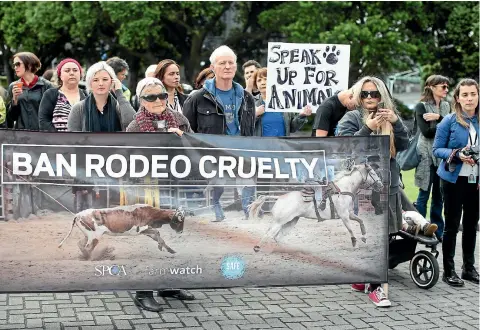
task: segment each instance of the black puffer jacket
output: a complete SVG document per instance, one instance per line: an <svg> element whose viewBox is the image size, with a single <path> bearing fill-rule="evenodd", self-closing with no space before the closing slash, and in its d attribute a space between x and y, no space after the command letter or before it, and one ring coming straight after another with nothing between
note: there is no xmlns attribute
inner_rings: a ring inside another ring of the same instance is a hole
<svg viewBox="0 0 480 330"><path fill-rule="evenodd" d="M183 108L183 113L190 123L192 130L197 133L214 134L226 135L227 129L223 106L216 100L213 94L209 91L207 85L202 88L186 99ZM255 123L255 101L252 95L246 91L238 84L234 83L233 85L238 96L241 100L241 104L238 113L238 120L240 124L240 132L241 136L253 136Z"/></svg>

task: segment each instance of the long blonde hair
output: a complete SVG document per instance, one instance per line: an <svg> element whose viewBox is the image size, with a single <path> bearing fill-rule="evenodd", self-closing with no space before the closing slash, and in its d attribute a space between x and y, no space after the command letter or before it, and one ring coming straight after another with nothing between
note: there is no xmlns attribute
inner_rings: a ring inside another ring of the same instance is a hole
<svg viewBox="0 0 480 330"><path fill-rule="evenodd" d="M462 108L460 103L458 103L457 98L459 97L460 91L460 87L465 86L475 86L477 90L477 95L479 92L479 87L478 83L474 80L469 78L465 78L460 81L455 88L453 95L452 106L452 111L455 111L456 115L456 119L459 124L468 129L470 125L466 122L464 117L465 115ZM479 109L479 105L477 102L477 106L475 110L475 113L478 117Z"/></svg>
<svg viewBox="0 0 480 330"><path fill-rule="evenodd" d="M364 84L368 82L374 83L381 96L381 100L380 102L384 103L384 108L393 110L397 114L398 118L399 116L394 103L387 88L382 80L376 77L369 76L365 76L358 81L352 88L355 104L360 108L363 113L363 122L365 123L367 119L371 112L363 108L362 103L361 92ZM381 135L390 135L390 152L391 158L395 158L396 154L396 149L394 141L394 136L392 124L386 120L382 125L380 129L375 133ZM374 114L377 113L375 109Z"/></svg>

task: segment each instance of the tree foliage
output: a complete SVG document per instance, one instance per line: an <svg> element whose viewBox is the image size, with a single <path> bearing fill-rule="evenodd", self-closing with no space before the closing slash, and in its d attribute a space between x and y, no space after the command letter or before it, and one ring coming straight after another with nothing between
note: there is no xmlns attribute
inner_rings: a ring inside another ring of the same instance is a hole
<svg viewBox="0 0 480 330"><path fill-rule="evenodd" d="M391 73L415 68L419 66L428 65L436 71L456 79L463 76L478 76L478 4L470 2L293 2L286 2L274 9L262 13L259 18L262 25L267 29L279 31L291 42L308 43L330 43L347 44L351 45L350 62L350 81L353 82L363 75L375 75L384 76Z"/></svg>
<svg viewBox="0 0 480 330"><path fill-rule="evenodd" d="M135 84L143 70L149 65L166 58L172 58L184 67L186 81L192 81L199 70L201 61L206 62L216 42L209 42L209 37L222 36L221 41L234 49L238 53L239 64L249 59L265 58L268 40L311 43L338 43L351 45L350 81L354 81L361 75L370 74L383 75L422 66L425 73L437 72L454 78L470 76L478 79L478 3L472 2L223 2L202 1L128 2L109 1L101 2L25 2L12 2L2 2L0 9L0 40L4 65L9 63L12 53L19 51L31 51L38 55L46 67L54 58L73 57L88 66L104 57L119 56L126 59L130 66L131 84ZM234 10L236 19L227 21L221 19L228 10Z"/></svg>

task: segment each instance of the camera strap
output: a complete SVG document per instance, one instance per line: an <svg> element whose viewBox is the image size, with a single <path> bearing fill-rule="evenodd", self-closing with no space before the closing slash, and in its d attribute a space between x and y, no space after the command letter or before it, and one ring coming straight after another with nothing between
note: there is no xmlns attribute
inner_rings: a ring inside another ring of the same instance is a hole
<svg viewBox="0 0 480 330"><path fill-rule="evenodd" d="M468 129L468 139L470 143L470 146L473 147L477 146L478 136L477 131L475 131L475 127L473 127L472 123L470 123L470 127ZM475 141L473 140L473 136L475 136Z"/></svg>

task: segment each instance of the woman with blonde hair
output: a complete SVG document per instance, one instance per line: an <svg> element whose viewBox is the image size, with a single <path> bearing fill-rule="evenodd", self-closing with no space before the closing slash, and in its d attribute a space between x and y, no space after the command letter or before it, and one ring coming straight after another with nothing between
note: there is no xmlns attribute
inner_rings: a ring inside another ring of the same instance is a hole
<svg viewBox="0 0 480 330"><path fill-rule="evenodd" d="M390 176L388 221L389 233L394 233L402 229L402 208L400 191L399 187L400 183L400 168L395 159L397 151L406 150L408 143L408 135L407 130L400 118L397 112L391 96L383 81L378 78L368 76L361 79L353 88L353 93L357 109L347 112L338 124L337 136L368 136L373 134L378 135L388 135L390 138ZM352 290L356 291L367 292L370 300L378 307L387 307L391 305L379 283L370 283L370 285L360 284L352 284Z"/></svg>
<svg viewBox="0 0 480 330"><path fill-rule="evenodd" d="M434 156L442 159L437 172L441 179L440 183L444 199L444 208L445 226L442 247L444 273L442 279L447 284L455 287L464 286L464 279L479 285L479 275L474 266L475 262L475 252L479 213L479 144L478 140L479 124L479 85L474 79L462 79L457 85L453 94L452 108L454 112L446 116L438 126L433 145L433 152ZM457 235L459 228L461 220L463 226L462 235L462 242L463 262L461 279L456 275L454 261Z"/></svg>
<svg viewBox="0 0 480 330"><path fill-rule="evenodd" d="M133 119L135 111L123 94L122 85L118 79L113 69L105 62L101 61L93 65L87 70L86 79L87 91L91 92L85 99L75 104L70 112L67 123L68 131L99 132L113 132L124 131L128 125Z"/></svg>

